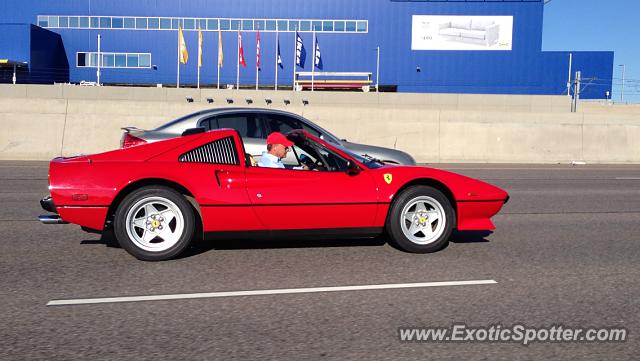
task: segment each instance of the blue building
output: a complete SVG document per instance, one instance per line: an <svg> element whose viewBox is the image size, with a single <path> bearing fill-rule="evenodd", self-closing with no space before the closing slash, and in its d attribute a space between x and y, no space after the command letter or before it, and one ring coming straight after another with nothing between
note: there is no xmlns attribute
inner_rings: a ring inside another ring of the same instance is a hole
<svg viewBox="0 0 640 361"><path fill-rule="evenodd" d="M188 63L180 65L180 86L195 86L198 74L198 29L202 29L203 45L200 85L206 87L216 86L218 79L218 38L222 39L223 65L220 69L220 84L236 84L238 53L238 33L242 36L243 50L247 65L239 69L240 86L256 86L256 38L259 30L261 65L258 82L265 86L275 84L277 39L283 64L278 70L278 84L290 87L294 76L295 34L299 34L308 55L303 68L298 66L295 71L312 71L314 35L320 49L322 68L315 71L336 72L369 72L381 88L403 92L433 92L566 95L570 75L580 70L583 82L582 98L604 98L611 90L613 52L542 52L543 0L314 0L245 0L223 1L201 0L89 0L55 1L24 0L19 2L8 1L0 3L0 58L24 64L18 75L18 82L37 82L41 83L95 81L98 61L98 35L100 35L101 82L105 84L138 84L175 86L178 78L178 29L182 28L189 55ZM9 82L7 66L0 69L0 82ZM379 80L375 77L379 63Z"/></svg>

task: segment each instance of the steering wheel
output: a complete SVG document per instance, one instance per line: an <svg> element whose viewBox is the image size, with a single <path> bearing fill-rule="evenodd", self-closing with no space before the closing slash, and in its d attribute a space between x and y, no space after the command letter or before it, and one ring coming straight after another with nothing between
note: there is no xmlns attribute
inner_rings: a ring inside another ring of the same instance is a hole
<svg viewBox="0 0 640 361"><path fill-rule="evenodd" d="M314 160L304 154L300 154L300 161L303 165L307 166L309 170L320 170L324 168L324 165L321 159Z"/></svg>

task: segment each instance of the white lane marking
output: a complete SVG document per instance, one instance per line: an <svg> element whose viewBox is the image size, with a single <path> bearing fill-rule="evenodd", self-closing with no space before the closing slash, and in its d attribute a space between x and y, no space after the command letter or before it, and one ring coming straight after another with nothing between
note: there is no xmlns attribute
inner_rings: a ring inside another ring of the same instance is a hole
<svg viewBox="0 0 640 361"><path fill-rule="evenodd" d="M617 177L614 179L619 180L640 180L640 177Z"/></svg>
<svg viewBox="0 0 640 361"><path fill-rule="evenodd" d="M416 283L388 284L370 285L340 286L309 288L277 289L220 292L177 294L163 295L134 296L99 298L51 300L47 304L47 306L79 305L89 304L110 303L152 301L168 300L189 299L231 297L266 295L291 294L328 292L372 290L391 289L454 286L476 285L497 284L496 280L471 280L467 281L448 281Z"/></svg>

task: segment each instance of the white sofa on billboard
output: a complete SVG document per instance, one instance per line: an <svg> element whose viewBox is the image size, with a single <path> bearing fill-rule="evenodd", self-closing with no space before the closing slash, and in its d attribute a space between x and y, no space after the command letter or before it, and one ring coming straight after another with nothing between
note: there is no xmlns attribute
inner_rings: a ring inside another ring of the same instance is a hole
<svg viewBox="0 0 640 361"><path fill-rule="evenodd" d="M438 34L442 37L451 41L458 41L473 44L482 44L488 46L495 44L498 41L500 28L493 20L487 19L461 18L442 23L439 24Z"/></svg>

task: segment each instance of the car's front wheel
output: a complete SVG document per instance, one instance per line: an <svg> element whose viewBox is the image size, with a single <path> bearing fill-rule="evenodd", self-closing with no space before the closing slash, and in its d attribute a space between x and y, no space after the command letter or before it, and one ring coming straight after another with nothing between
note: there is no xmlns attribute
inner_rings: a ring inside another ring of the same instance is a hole
<svg viewBox="0 0 640 361"><path fill-rule="evenodd" d="M140 260L151 261L168 260L180 254L190 243L194 234L194 215L190 204L181 194L171 188L160 186L148 186L136 190L126 196L117 208L114 221L115 235L120 245L131 254Z"/></svg>
<svg viewBox="0 0 640 361"><path fill-rule="evenodd" d="M387 230L392 241L397 247L405 251L415 253L427 253L437 251L447 246L452 230L455 218L455 212L448 198L440 191L432 187L420 185L408 188L398 195L391 207L387 222Z"/></svg>

